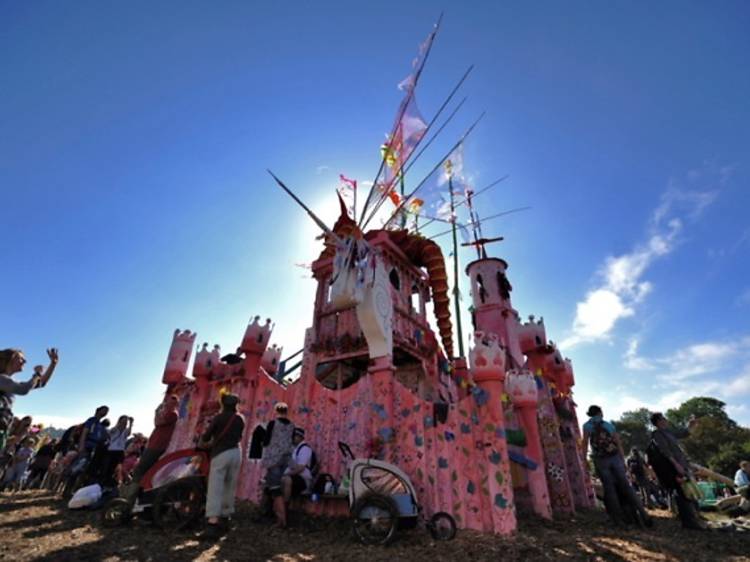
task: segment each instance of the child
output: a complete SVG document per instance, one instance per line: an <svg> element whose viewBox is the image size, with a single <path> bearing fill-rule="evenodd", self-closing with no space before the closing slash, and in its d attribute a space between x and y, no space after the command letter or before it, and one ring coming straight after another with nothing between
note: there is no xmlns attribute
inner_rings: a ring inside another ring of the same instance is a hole
<svg viewBox="0 0 750 562"><path fill-rule="evenodd" d="M5 474L2 486L3 488L10 487L19 487L23 482L31 459L34 453L33 447L36 441L30 437L24 440L19 448L15 453L8 469Z"/></svg>
<svg viewBox="0 0 750 562"><path fill-rule="evenodd" d="M116 468L116 480L119 485L130 483L132 472L138 463L143 445L143 441L136 436L126 448L124 459Z"/></svg>

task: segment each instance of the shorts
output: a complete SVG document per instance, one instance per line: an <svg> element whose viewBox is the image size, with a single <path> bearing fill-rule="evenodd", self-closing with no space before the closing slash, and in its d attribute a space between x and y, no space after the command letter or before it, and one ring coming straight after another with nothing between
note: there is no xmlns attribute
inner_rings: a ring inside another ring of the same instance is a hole
<svg viewBox="0 0 750 562"><path fill-rule="evenodd" d="M303 477L299 474L291 475L292 484L292 488L291 492L292 496L298 496L307 490L307 483Z"/></svg>

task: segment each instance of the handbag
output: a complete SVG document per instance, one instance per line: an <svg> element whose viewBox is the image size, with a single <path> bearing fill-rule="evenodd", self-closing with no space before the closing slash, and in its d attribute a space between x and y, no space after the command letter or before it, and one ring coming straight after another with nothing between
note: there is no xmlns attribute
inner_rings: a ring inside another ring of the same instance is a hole
<svg viewBox="0 0 750 562"><path fill-rule="evenodd" d="M220 441L225 435L231 427L235 420L238 416L238 414L234 414L230 419L226 425L218 435L207 441L206 441L201 437L199 442L197 448L201 450L210 451L214 447L216 443Z"/></svg>

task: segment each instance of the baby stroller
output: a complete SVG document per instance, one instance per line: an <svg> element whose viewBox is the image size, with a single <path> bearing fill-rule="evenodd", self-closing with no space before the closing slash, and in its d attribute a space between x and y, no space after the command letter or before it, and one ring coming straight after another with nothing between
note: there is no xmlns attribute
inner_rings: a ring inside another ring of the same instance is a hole
<svg viewBox="0 0 750 562"><path fill-rule="evenodd" d="M134 504L122 497L112 499L106 506L102 516L102 524L107 527L113 527L125 524L135 515L140 514L151 518L156 525L166 531L178 531L198 521L203 511L205 504L207 481L210 465L210 460L206 451L195 449L183 449L167 454L145 473L140 483L140 488Z"/></svg>
<svg viewBox="0 0 750 562"><path fill-rule="evenodd" d="M422 517L422 508L417 502L416 491L408 476L395 465L374 459L355 458L349 446L340 441L338 445L343 457L349 459L347 474L349 483L348 498L350 511L353 517L354 532L363 544L387 544L394 538L397 528L415 528ZM435 540L452 540L456 534L456 525L452 516L444 512L437 512L424 524Z"/></svg>

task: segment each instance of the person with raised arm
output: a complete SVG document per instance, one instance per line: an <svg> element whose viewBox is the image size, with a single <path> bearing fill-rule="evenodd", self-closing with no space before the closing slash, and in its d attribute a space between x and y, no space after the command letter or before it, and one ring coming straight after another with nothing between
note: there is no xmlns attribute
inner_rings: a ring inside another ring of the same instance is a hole
<svg viewBox="0 0 750 562"><path fill-rule="evenodd" d="M36 373L26 382L17 382L12 379L13 375L22 370L26 362L26 358L22 350L9 348L0 351L0 450L4 449L8 430L13 418L13 404L15 395L26 395L30 390L45 386L51 377L57 365L59 359L58 350L54 348L47 349L47 354L51 362L42 375Z"/></svg>

